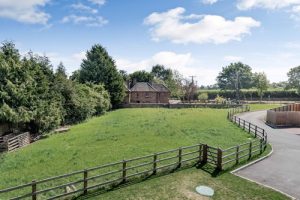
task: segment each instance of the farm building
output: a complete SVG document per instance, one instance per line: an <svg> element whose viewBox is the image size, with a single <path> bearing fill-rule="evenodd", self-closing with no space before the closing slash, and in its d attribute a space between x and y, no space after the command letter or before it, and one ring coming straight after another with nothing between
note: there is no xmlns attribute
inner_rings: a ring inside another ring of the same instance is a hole
<svg viewBox="0 0 300 200"><path fill-rule="evenodd" d="M158 103L156 104L162 103L164 104L169 103L170 94L170 90L163 84L152 83L144 82L136 82L130 89L126 86L126 92L127 94L125 98L124 103L128 104L133 103Z"/></svg>

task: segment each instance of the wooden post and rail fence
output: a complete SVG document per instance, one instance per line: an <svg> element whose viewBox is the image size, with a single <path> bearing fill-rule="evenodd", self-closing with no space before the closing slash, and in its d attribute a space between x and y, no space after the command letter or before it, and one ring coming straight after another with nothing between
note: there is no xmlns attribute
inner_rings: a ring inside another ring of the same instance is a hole
<svg viewBox="0 0 300 200"><path fill-rule="evenodd" d="M8 136L0 137L0 152L5 151L6 151L10 152L28 145L31 143L31 136L29 132L27 132L14 136Z"/></svg>
<svg viewBox="0 0 300 200"><path fill-rule="evenodd" d="M132 181L144 178L161 173L166 173L184 167L207 164L211 165L218 170L222 170L233 166L249 159L262 153L266 147L267 141L267 135L264 129L241 119L235 115L239 112L244 112L250 109L246 107L228 111L228 118L229 120L238 125L249 133L252 133L255 138L249 142L241 144L225 149L213 147L206 144L198 144L156 153L140 157L120 161L74 172L41 180L35 180L26 184L0 190L0 199L4 194L6 199L30 199L34 200L41 199L46 199L51 200L73 195L86 195L89 191L97 189L107 189ZM72 190L66 190L66 188L72 188Z"/></svg>

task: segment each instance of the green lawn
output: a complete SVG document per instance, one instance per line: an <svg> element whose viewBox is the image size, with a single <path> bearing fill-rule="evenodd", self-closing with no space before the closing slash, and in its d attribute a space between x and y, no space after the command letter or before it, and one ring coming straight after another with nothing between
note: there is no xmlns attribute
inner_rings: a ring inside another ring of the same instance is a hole
<svg viewBox="0 0 300 200"><path fill-rule="evenodd" d="M250 105L250 109L251 111L266 110L276 108L282 106L279 104L248 104Z"/></svg>
<svg viewBox="0 0 300 200"><path fill-rule="evenodd" d="M161 177L155 178L136 184L105 193L100 196L95 196L91 195L91 200L107 200L124 199L137 200L135 199L144 200L200 200L209 199L202 197L195 192L195 186L204 185L212 187L215 191L215 196L211 199L220 200L233 200L237 199L242 200L248 200L252 199L259 200L269 200L273 199L279 200L288 199L287 197L279 193L272 191L272 190L244 180L229 173L213 178L207 173L200 169L192 168L193 169L188 169L178 172Z"/></svg>
<svg viewBox="0 0 300 200"><path fill-rule="evenodd" d="M64 134L60 134L52 135L29 146L13 153L5 154L0 157L0 188L5 188L29 182L34 179L41 179L83 169L134 157L146 155L156 152L201 143L206 143L212 146L226 148L249 140L249 135L244 132L233 124L226 120L227 110L209 109L123 109L111 112L103 116L91 119L87 122L72 127L70 131ZM199 177L204 176L207 181L222 183L217 180L233 175L223 175L217 178L210 178L207 174L200 170L191 170L191 174L199 172ZM139 187L148 187L147 182L130 187L132 192L136 186L136 192L140 191ZM169 182L162 177L148 182L150 188L155 186L155 181L160 182L159 180ZM263 195L265 190L260 187L253 185L252 187L257 190L258 194ZM188 171L177 175L165 176L171 179L189 174ZM118 199L107 193L105 196L112 199ZM251 184L241 179L238 179L241 183ZM242 194L245 192L237 190L236 194ZM195 181L196 175L189 177ZM122 195L117 193L112 192L111 195ZM269 192L275 195L279 195L275 192ZM147 199L147 195L141 198ZM126 188L119 191L126 191ZM236 183L232 183L232 188L235 184ZM128 197L123 196L125 200ZM202 180L200 177L198 181ZM164 183L161 190L163 190Z"/></svg>

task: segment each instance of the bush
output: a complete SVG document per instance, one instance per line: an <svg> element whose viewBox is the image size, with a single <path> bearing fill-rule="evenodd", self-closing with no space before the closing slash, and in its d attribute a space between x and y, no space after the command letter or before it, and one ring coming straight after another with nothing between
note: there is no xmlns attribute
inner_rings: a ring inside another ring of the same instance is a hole
<svg viewBox="0 0 300 200"><path fill-rule="evenodd" d="M215 99L215 102L218 104L224 104L226 101L227 100L222 97L218 95L217 96Z"/></svg>
<svg viewBox="0 0 300 200"><path fill-rule="evenodd" d="M208 94L206 93L200 93L198 97L198 101L199 100L204 103L208 100Z"/></svg>

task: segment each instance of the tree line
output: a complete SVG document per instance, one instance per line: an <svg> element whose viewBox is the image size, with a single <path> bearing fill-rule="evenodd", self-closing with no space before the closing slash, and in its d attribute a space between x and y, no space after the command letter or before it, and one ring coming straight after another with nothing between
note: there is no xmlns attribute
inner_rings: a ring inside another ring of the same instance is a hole
<svg viewBox="0 0 300 200"><path fill-rule="evenodd" d="M4 42L0 47L0 123L8 124L12 130L19 131L29 131L35 133L40 133L49 131L61 125L74 124L96 115L100 115L113 108L117 108L123 102L125 95L125 85L131 87L137 82L153 82L165 84L169 89L171 93L171 97L184 100L191 100L198 97L199 88L194 81L183 77L179 72L166 67L162 65L157 65L153 66L150 72L144 71L137 71L129 74L125 71L117 69L115 62L108 53L105 48L98 44L94 45L86 53L86 58L82 60L81 67L68 78L63 63L60 63L55 71L48 57L36 55L32 51L22 56L12 42ZM240 62L230 64L229 66L223 67L217 78L217 87L223 90L234 90L236 94L236 98L239 98L241 89L256 88L261 98L270 85L265 73L253 73L251 67ZM300 94L300 66L290 70L288 74L289 79L287 83L283 84L287 88L296 88ZM207 95L202 94L200 98L207 98Z"/></svg>
<svg viewBox="0 0 300 200"><path fill-rule="evenodd" d="M236 99L240 99L241 89L249 89L256 88L257 92L261 99L266 92L270 87L282 87L286 90L291 89L296 89L300 95L300 66L290 69L287 75L288 77L288 82L275 83L271 84L264 72L256 73L252 72L252 68L248 65L239 62L237 63L232 63L228 66L222 68L222 70L219 74L216 79L218 88L224 91L228 90L232 90L236 92L235 97Z"/></svg>
<svg viewBox="0 0 300 200"><path fill-rule="evenodd" d="M64 65L60 63L55 72L48 58L44 56L40 56L30 52L22 57L12 42L4 42L0 48L0 123L4 123L9 125L11 131L15 132L24 131L29 131L33 133L40 133L49 131L61 125L72 124L80 122L92 116L102 114L122 101L124 93L123 82L122 78L115 66L113 61L108 55L105 49L98 45L93 46L91 50L87 52L87 58L82 61L81 69L68 78ZM101 72L89 71L93 68L90 66L97 66Z"/></svg>

